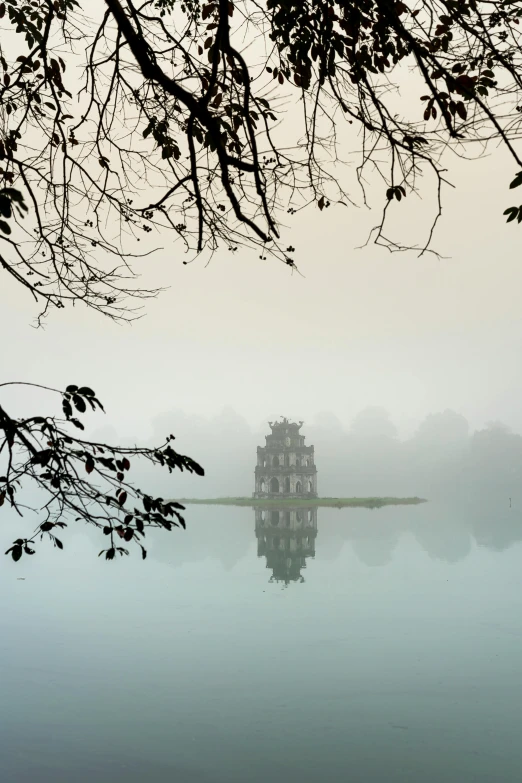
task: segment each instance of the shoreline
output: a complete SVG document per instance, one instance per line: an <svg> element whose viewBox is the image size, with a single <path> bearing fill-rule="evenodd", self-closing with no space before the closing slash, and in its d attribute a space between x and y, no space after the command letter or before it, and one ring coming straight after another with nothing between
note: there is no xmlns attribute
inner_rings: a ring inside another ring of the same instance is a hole
<svg viewBox="0 0 522 783"><path fill-rule="evenodd" d="M429 501L420 497L398 498L391 497L345 498L270 498L227 497L206 499L192 498L181 498L176 501L184 505L214 505L254 507L274 507L281 508L286 506L299 507L321 507L344 508L354 507L377 508L392 505L416 505Z"/></svg>

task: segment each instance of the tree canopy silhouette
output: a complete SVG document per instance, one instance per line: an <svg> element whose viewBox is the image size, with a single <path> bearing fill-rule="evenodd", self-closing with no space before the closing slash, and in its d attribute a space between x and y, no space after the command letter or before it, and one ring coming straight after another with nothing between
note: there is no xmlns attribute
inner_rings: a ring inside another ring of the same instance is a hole
<svg viewBox="0 0 522 783"><path fill-rule="evenodd" d="M91 0L6 0L0 4L2 88L0 230L4 234L0 264L47 308L78 300L116 318L133 317L124 300L154 294L135 285L132 263L137 239L157 231L169 231L189 253L212 252L221 245L234 252L241 246L255 247L294 267L299 260L284 220L307 205L321 209L354 199L343 183L340 148L354 138L360 152L358 176L363 193L370 170L378 171L384 210L373 239L395 250L408 244L385 238L388 207L422 186L423 176L430 172L438 194L437 220L445 174L439 157L449 144L458 152L471 143L499 142L508 150L517 169L522 163L516 148L521 123L521 3L508 0L356 0ZM508 220L522 220L522 211L508 207ZM397 97L401 83L407 87L409 99ZM511 184L522 184L522 171Z"/></svg>
<svg viewBox="0 0 522 783"><path fill-rule="evenodd" d="M264 259L271 255L293 269L299 262L299 250L292 245L291 216L300 209L348 205L357 197L345 183L342 151L355 144L361 156L356 171L364 202L369 181L378 189L384 209L371 238L391 251L408 248L408 239L389 238L387 227L390 206L434 183L438 202L421 253L428 249L440 213L446 176L442 156L447 147L460 154L471 145L501 144L512 158L515 176L510 187L522 185L522 161L517 151L522 111L521 3L506 0L102 0L6 0L0 3L0 268L35 296L40 321L51 309L78 302L116 320L132 320L141 301L157 291L140 287L136 278L137 242L144 238L142 256L152 251L156 234L172 236L188 260L221 248L253 248ZM89 444L66 433L57 419L12 419L0 408L1 450L8 457L8 471L0 480L0 497L16 507L15 488L25 475L50 492L58 514L42 524L58 525L66 509L130 540L140 534L140 510L119 529L113 509L126 507L126 451L114 450L102 458L104 444ZM99 403L87 387L71 387L61 392L65 425L82 426L74 412ZM166 446L161 450L132 452L174 467L201 470ZM118 490L115 495L96 495L81 471L91 468ZM160 500L145 513L163 526L176 509ZM84 509L105 501L109 524ZM522 206L506 208L507 221L522 221ZM10 552L17 557L31 545L21 538ZM400 97L400 86L407 86L408 99Z"/></svg>

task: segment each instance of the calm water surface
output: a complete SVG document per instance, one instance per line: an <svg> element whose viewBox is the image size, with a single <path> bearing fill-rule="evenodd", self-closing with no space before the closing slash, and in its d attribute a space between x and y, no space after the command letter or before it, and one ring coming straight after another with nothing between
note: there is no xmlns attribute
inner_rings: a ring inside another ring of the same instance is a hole
<svg viewBox="0 0 522 783"><path fill-rule="evenodd" d="M309 535L309 557L298 553L287 558L271 554L257 538L253 510L191 507L188 532L155 537L146 562L135 557L112 564L96 559L100 544L88 533L66 539L66 553L49 550L16 565L6 558L1 561L0 704L0 780L4 783L201 783L353 781L417 783L521 782L522 767L522 509L452 508L428 505L376 510L318 510L316 536Z"/></svg>

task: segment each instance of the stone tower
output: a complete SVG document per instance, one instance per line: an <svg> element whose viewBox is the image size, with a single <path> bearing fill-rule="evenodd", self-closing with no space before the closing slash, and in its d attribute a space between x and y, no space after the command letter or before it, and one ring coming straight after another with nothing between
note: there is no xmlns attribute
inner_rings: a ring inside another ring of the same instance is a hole
<svg viewBox="0 0 522 783"><path fill-rule="evenodd" d="M255 470L255 488L254 497L265 498L310 498L317 497L317 471L314 459L314 446L304 446L305 437L299 433L304 422L293 423L284 417L280 422L268 422L272 433L266 436L266 446L257 448L257 464Z"/></svg>

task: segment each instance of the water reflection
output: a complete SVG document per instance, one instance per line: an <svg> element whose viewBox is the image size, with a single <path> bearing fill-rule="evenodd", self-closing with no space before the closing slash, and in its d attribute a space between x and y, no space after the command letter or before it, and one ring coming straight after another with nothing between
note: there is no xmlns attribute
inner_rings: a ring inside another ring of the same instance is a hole
<svg viewBox="0 0 522 783"><path fill-rule="evenodd" d="M257 549L258 557L266 557L266 567L272 571L269 582L280 582L288 585L292 582L305 582L304 577L301 572L307 565L307 558L315 558L315 542L317 535L317 509L313 507L290 507L288 505L283 508L255 509L255 531L258 544Z"/></svg>
<svg viewBox="0 0 522 783"><path fill-rule="evenodd" d="M344 509L303 507L287 505L265 509L192 506L188 515L187 531L177 531L175 535L156 536L149 539L149 559L179 567L210 558L219 562L226 572L231 572L242 560L246 562L257 554L271 571L272 581L287 584L304 581L306 568L310 559L335 562L346 546L366 567L387 568L399 555L401 547L416 545L433 560L456 564L468 558L476 548L500 552L522 542L522 497L510 508L506 498L479 498L453 505L431 502L418 506L391 506L378 509L350 508ZM87 552L89 560L99 549L99 541L92 532L92 552ZM321 519L321 536L317 542L318 514ZM83 537L77 553L85 551L86 541ZM252 535L252 514L255 519L255 545Z"/></svg>

